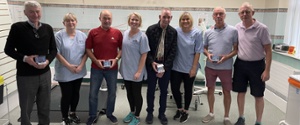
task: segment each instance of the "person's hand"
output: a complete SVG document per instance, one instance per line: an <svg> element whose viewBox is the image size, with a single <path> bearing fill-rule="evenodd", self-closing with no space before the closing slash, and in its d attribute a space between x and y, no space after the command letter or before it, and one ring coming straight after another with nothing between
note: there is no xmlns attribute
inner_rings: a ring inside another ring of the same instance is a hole
<svg viewBox="0 0 300 125"><path fill-rule="evenodd" d="M47 59L45 62L37 64L36 62L37 66L36 68L39 69L44 69L47 65L48 67L49 61Z"/></svg>
<svg viewBox="0 0 300 125"><path fill-rule="evenodd" d="M31 56L27 56L25 59L25 62L34 67L38 69L44 69L49 63L49 61L47 60L43 63L38 64L38 63L35 62L35 57L39 56L37 55L29 55Z"/></svg>
<svg viewBox="0 0 300 125"><path fill-rule="evenodd" d="M162 73L158 73L155 75L159 78L162 78L164 74L164 72L160 72Z"/></svg>
<svg viewBox="0 0 300 125"><path fill-rule="evenodd" d="M103 65L101 64L105 61L103 60L97 60L97 62L95 62L98 67L102 69L104 69Z"/></svg>
<svg viewBox="0 0 300 125"><path fill-rule="evenodd" d="M212 59L213 54L207 53L207 58L210 63L213 63L211 57Z"/></svg>
<svg viewBox="0 0 300 125"><path fill-rule="evenodd" d="M136 72L134 75L134 80L138 80L140 77L141 73L140 72Z"/></svg>
<svg viewBox="0 0 300 125"><path fill-rule="evenodd" d="M108 60L112 63L110 67L111 68L113 67L117 64L118 60L116 59L110 59Z"/></svg>
<svg viewBox="0 0 300 125"><path fill-rule="evenodd" d="M25 58L25 62L29 64L30 65L35 67L37 64L35 61L35 57L37 57L37 55L31 55L29 56L28 56Z"/></svg>
<svg viewBox="0 0 300 125"><path fill-rule="evenodd" d="M77 65L69 64L68 64L67 68L70 72L75 73L76 73L76 71Z"/></svg>
<svg viewBox="0 0 300 125"><path fill-rule="evenodd" d="M152 67L155 72L157 72L157 64L159 63L153 62L152 63Z"/></svg>
<svg viewBox="0 0 300 125"><path fill-rule="evenodd" d="M76 66L75 73L80 73L82 70L82 66L78 65L80 66Z"/></svg>
<svg viewBox="0 0 300 125"><path fill-rule="evenodd" d="M190 78L197 76L196 75L197 69L193 68L192 68L189 73Z"/></svg>
<svg viewBox="0 0 300 125"><path fill-rule="evenodd" d="M221 56L220 60L216 63L218 64L222 63L227 60L227 56Z"/></svg>
<svg viewBox="0 0 300 125"><path fill-rule="evenodd" d="M262 81L264 81L264 82L269 80L270 78L270 73L269 72L265 70L262 74L261 77Z"/></svg>

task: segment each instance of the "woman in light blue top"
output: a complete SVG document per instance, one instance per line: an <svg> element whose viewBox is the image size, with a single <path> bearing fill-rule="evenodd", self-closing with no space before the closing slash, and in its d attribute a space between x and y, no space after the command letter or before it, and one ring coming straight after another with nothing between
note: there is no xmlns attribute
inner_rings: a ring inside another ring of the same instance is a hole
<svg viewBox="0 0 300 125"><path fill-rule="evenodd" d="M189 117L188 111L192 97L193 87L194 82L197 71L199 69L200 65L198 61L200 57L200 54L203 50L203 40L202 33L200 30L193 28L193 18L189 12L184 12L179 19L179 28L176 28L178 34L177 43L178 49L173 63L173 67L171 73L171 89L178 109L174 117L173 116L174 120L179 119L182 124L187 121ZM184 109L182 106L182 98L180 90L180 86L183 80L184 88Z"/></svg>
<svg viewBox="0 0 300 125"><path fill-rule="evenodd" d="M76 30L77 20L76 16L71 13L67 13L63 19L63 23L66 28L59 31L55 34L57 48L58 52L56 57L57 59L55 63L55 72L54 79L59 83L61 90L62 95L61 100L61 110L64 124L69 125L71 122L80 123L80 119L75 114L76 110L79 100L79 93L83 77L86 75L86 70L85 63L87 59L87 55L85 53L85 44L86 36L82 31ZM70 112L68 116L68 114L70 108Z"/></svg>
<svg viewBox="0 0 300 125"><path fill-rule="evenodd" d="M122 76L124 80L125 86L127 92L127 96L130 107L130 112L123 120L123 122L128 123L130 124L128 125L137 125L141 122L140 121L139 117L143 102L143 99L141 93L142 81L146 79L147 75L146 73L145 62L147 55L148 51L150 51L150 49L148 43L148 39L146 35L139 29L142 23L142 19L140 14L139 14L135 12L131 14L130 14L128 18L128 24L130 27L130 29L125 31L123 36L124 36L122 44L122 57L120 69L120 73Z"/></svg>

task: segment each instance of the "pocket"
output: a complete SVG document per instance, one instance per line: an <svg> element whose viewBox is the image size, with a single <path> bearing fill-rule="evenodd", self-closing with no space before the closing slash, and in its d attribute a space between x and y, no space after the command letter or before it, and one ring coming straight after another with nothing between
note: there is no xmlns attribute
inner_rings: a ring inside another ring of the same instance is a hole
<svg viewBox="0 0 300 125"><path fill-rule="evenodd" d="M138 49L140 46L140 42L137 40L132 40L132 45L134 49Z"/></svg>

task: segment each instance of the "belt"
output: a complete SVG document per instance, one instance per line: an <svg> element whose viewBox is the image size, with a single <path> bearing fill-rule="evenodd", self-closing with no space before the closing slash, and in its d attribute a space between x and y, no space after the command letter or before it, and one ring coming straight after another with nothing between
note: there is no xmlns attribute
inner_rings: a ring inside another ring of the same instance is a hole
<svg viewBox="0 0 300 125"><path fill-rule="evenodd" d="M265 60L265 58L261 59L262 60L257 60L249 61L243 60L237 57L236 59L243 62L251 63L255 63L264 62Z"/></svg>

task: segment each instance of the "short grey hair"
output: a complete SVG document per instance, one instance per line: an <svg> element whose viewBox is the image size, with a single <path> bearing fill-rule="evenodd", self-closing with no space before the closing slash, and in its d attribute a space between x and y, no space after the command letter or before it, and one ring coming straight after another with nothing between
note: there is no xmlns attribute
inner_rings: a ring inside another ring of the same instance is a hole
<svg viewBox="0 0 300 125"><path fill-rule="evenodd" d="M248 2L244 2L241 6L240 8L245 7L249 8L253 13L254 11L254 9L252 5Z"/></svg>
<svg viewBox="0 0 300 125"><path fill-rule="evenodd" d="M220 9L224 11L224 15L226 13L226 9L220 6L217 6L219 7L215 7L213 10L213 14L215 11L215 10Z"/></svg>
<svg viewBox="0 0 300 125"><path fill-rule="evenodd" d="M39 2L35 1L25 1L24 6L25 8L23 9L25 9L29 7L37 7L41 8L41 6Z"/></svg>

